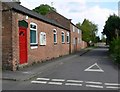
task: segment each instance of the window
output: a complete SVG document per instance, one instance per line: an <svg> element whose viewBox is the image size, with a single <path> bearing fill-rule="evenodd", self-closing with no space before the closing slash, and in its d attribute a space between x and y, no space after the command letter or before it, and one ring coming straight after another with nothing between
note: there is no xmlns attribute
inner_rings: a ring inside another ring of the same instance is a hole
<svg viewBox="0 0 120 92"><path fill-rule="evenodd" d="M46 45L46 33L45 32L41 32L40 35L40 45L44 45L42 46Z"/></svg>
<svg viewBox="0 0 120 92"><path fill-rule="evenodd" d="M80 43L80 38L78 38L78 43Z"/></svg>
<svg viewBox="0 0 120 92"><path fill-rule="evenodd" d="M80 30L78 28L78 34L80 34Z"/></svg>
<svg viewBox="0 0 120 92"><path fill-rule="evenodd" d="M75 44L75 38L73 38L73 44Z"/></svg>
<svg viewBox="0 0 120 92"><path fill-rule="evenodd" d="M57 32L55 28L53 31L54 38L53 36L54 40L54 43L57 43Z"/></svg>
<svg viewBox="0 0 120 92"><path fill-rule="evenodd" d="M37 37L37 25L34 23L30 23L30 42L31 46L34 46L38 44Z"/></svg>
<svg viewBox="0 0 120 92"><path fill-rule="evenodd" d="M67 42L68 44L70 40L69 33L70 32L67 32Z"/></svg>
<svg viewBox="0 0 120 92"><path fill-rule="evenodd" d="M61 33L62 37L62 43L65 43L65 34L62 30L62 35Z"/></svg>

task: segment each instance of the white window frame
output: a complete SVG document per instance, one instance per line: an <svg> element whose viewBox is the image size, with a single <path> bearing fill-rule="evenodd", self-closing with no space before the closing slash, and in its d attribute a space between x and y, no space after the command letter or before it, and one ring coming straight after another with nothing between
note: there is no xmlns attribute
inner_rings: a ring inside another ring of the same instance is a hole
<svg viewBox="0 0 120 92"><path fill-rule="evenodd" d="M40 38L39 41L39 42L41 46L45 46L46 44L46 33L44 32L40 32L39 37ZM45 38L44 40L42 38L41 36L43 36L44 34ZM44 41L43 43L41 42L43 40Z"/></svg>
<svg viewBox="0 0 120 92"><path fill-rule="evenodd" d="M68 39L67 43L70 43L70 36L69 32L67 32L67 36L66 41Z"/></svg>
<svg viewBox="0 0 120 92"><path fill-rule="evenodd" d="M78 43L82 42L81 41L80 37L79 39L78 37Z"/></svg>
<svg viewBox="0 0 120 92"><path fill-rule="evenodd" d="M73 38L73 44L75 44L75 38Z"/></svg>
<svg viewBox="0 0 120 92"><path fill-rule="evenodd" d="M75 26L73 24L73 32L75 32Z"/></svg>
<svg viewBox="0 0 120 92"><path fill-rule="evenodd" d="M56 37L56 42L54 42L56 45L57 41L57 30L55 29L53 29L53 41L54 39L54 33Z"/></svg>
<svg viewBox="0 0 120 92"><path fill-rule="evenodd" d="M31 31L36 31L36 43L31 43L30 41L30 45L37 45L38 43L38 35L37 28L37 24L32 22L30 24L30 31L33 30ZM38 48L38 46L31 46L31 50L32 49ZM35 25L36 27L36 29L32 28L31 29L31 25Z"/></svg>
<svg viewBox="0 0 120 92"><path fill-rule="evenodd" d="M80 34L80 30L78 28L78 34Z"/></svg>
<svg viewBox="0 0 120 92"><path fill-rule="evenodd" d="M62 35L64 37L64 41L61 43L65 43L65 32L63 31L62 30L61 37L62 38ZM61 40L62 40L62 39L61 39Z"/></svg>

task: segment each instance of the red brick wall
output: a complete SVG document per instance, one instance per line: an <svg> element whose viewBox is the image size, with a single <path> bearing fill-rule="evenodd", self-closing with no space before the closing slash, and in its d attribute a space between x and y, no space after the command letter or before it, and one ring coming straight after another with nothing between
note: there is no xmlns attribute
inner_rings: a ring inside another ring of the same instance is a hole
<svg viewBox="0 0 120 92"><path fill-rule="evenodd" d="M29 26L28 25L27 34L27 38L28 46L27 44L28 52L28 64L32 64L34 62L40 62L46 60L47 60L61 56L68 54L69 54L69 44L67 44L66 40L64 45L63 43L62 45L61 38L62 40L61 36L61 32L64 31L65 33L65 40L66 38L66 33L67 31L65 30L54 26L43 22L33 18L29 17L29 19L26 19L26 16L21 14L15 13L13 13L13 20L14 20L12 24L15 25L11 28L13 28L12 39L13 37L13 42L12 46L14 51L13 52L13 57L14 61L12 62L15 62L17 61L18 65L19 63L19 39L18 30L19 32L18 22L19 20L23 20L27 21ZM30 41L30 23L32 22L37 24L38 38L38 48L32 49L31 50ZM48 45L44 46L40 46L39 40L39 36L40 32L45 32L46 34L46 44ZM55 45L54 46L53 37L53 29L56 29L57 31L57 44Z"/></svg>
<svg viewBox="0 0 120 92"><path fill-rule="evenodd" d="M50 12L47 14L45 16L50 19L54 20L63 26L68 29L70 29L70 20L69 20L63 16L53 11L51 12Z"/></svg>
<svg viewBox="0 0 120 92"><path fill-rule="evenodd" d="M2 8L4 8L2 9L7 11L3 11L2 14L2 65L3 69L11 69L12 67L12 62L11 64L12 60L12 55L13 57L12 50L12 12L8 10L10 9L6 6L4 4Z"/></svg>

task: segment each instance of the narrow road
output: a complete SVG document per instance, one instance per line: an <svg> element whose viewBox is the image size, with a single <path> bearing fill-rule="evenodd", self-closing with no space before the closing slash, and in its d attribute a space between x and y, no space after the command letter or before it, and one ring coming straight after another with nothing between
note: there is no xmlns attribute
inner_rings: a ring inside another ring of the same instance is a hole
<svg viewBox="0 0 120 92"><path fill-rule="evenodd" d="M118 83L118 69L117 65L113 64L113 63L108 55L108 48L104 47L100 47L92 50L82 56L81 56L78 54L77 53L75 57L69 57L62 60L63 61L59 63L59 65L54 66L50 69L44 72L43 72L35 78L32 79L28 81L23 82L7 81L4 80L3 83L3 89L7 89L16 90L14 89L21 90L118 90L120 87L120 83Z"/></svg>

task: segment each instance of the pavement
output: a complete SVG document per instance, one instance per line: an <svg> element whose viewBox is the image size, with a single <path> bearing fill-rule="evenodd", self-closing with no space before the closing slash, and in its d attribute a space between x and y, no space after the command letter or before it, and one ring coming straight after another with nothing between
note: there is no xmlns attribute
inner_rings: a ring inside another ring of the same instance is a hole
<svg viewBox="0 0 120 92"><path fill-rule="evenodd" d="M10 71L6 70L2 71L2 80L6 80L17 81L26 81L31 79L37 76L43 72L47 71L48 70L52 67L55 66L59 66L62 62L64 59L71 58L75 57L79 55L82 56L83 55L92 49L93 48L85 48L87 49L82 49L82 50L76 53L69 55L68 55L54 59L55 60L51 60L43 63L36 64L32 66L26 67L16 71Z"/></svg>

